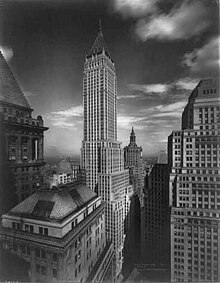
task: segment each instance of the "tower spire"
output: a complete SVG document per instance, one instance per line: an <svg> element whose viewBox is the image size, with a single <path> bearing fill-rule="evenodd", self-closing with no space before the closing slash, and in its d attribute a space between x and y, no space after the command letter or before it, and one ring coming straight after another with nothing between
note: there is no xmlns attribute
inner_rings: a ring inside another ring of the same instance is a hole
<svg viewBox="0 0 220 283"><path fill-rule="evenodd" d="M98 25L98 33L102 33L102 27L101 18L99 18Z"/></svg>
<svg viewBox="0 0 220 283"><path fill-rule="evenodd" d="M136 143L136 138L135 133L132 125L132 130L130 136L130 144L131 144L135 145Z"/></svg>
<svg viewBox="0 0 220 283"><path fill-rule="evenodd" d="M104 40L103 34L102 31L101 19L99 19L98 26L98 31L94 44L93 43L92 47L87 55L87 59L88 58L96 54L99 54L103 52L103 49L105 53L110 59L110 53L108 49Z"/></svg>

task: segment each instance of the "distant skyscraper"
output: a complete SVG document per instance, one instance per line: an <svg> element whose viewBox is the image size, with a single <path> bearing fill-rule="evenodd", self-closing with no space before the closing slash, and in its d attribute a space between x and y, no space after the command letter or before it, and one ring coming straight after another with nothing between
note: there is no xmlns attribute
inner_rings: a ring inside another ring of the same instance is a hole
<svg viewBox="0 0 220 283"><path fill-rule="evenodd" d="M84 124L84 138L82 143L81 158L82 169L86 169L86 182L88 187L98 193L106 203L106 223L107 239L112 239L115 252L115 271L117 276L120 272L122 267L123 259L122 253L124 242L124 221L129 210L130 200L126 196L131 190L129 183L129 174L128 170L124 170L124 163L123 148L121 148L121 143L117 141L117 113L116 109L117 89L117 81L114 62L105 43L100 25L96 39L91 49L87 55L84 66L83 85Z"/></svg>
<svg viewBox="0 0 220 283"><path fill-rule="evenodd" d="M44 131L48 129L43 124L43 120L41 116L38 116L37 119L32 118L32 111L22 91L0 51L0 136L0 145L1 149L0 156L0 174L1 172L0 180L2 208L8 200L3 199L7 194L7 187L17 194L17 203L23 200L33 192L43 185L44 181L44 160L43 147ZM9 206L5 209L8 210Z"/></svg>
<svg viewBox="0 0 220 283"><path fill-rule="evenodd" d="M172 206L171 215L171 280L181 282L220 281L220 180L219 176L220 154L220 107L219 88L218 81L210 79L200 81L191 94L182 116L182 130L173 132L169 137L168 142L168 159L171 167L170 180L170 201Z"/></svg>
<svg viewBox="0 0 220 283"><path fill-rule="evenodd" d="M144 179L145 173L143 165L142 154L142 148L137 146L135 133L133 127L132 128L130 136L130 141L129 145L124 148L124 156L125 168L129 169L129 173L130 181L134 188L134 195L131 199L131 203L132 203L130 211L130 222L128 238L126 243L128 252L127 251L127 255L126 261L129 269L129 263L132 265L137 263L140 259L141 234L141 229L143 217L143 213L144 199L143 195L144 191ZM126 269L126 265L124 269Z"/></svg>
<svg viewBox="0 0 220 283"><path fill-rule="evenodd" d="M124 148L125 154L125 167L135 166L139 167L142 162L142 148L137 146L136 141L136 136L133 127L132 128L130 136L130 141L129 145Z"/></svg>
<svg viewBox="0 0 220 283"><path fill-rule="evenodd" d="M142 147L138 147L136 143L136 136L133 127L130 136L130 141L129 145L124 148L124 154L125 168L129 168L130 172L130 180L132 183L134 187L134 191L138 196L140 200L142 207L143 205L143 199L144 179L145 173L144 171L142 157Z"/></svg>
<svg viewBox="0 0 220 283"><path fill-rule="evenodd" d="M2 216L2 223L0 231L0 238L3 244L3 248L8 250L22 258L29 263L29 274L31 282L101 282L105 281L106 277L111 281L112 267L112 261L114 254L112 242L106 242L104 209L104 205L99 197L85 186L69 184L64 187L51 190L39 190Z"/></svg>

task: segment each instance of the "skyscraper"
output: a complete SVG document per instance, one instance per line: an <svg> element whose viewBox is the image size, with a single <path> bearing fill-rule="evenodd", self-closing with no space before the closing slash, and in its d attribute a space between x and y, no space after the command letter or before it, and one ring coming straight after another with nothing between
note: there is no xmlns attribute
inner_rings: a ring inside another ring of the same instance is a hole
<svg viewBox="0 0 220 283"><path fill-rule="evenodd" d="M112 239L115 252L115 267L116 275L119 275L122 267L123 258L122 253L124 241L124 222L129 209L130 201L126 196L130 194L132 189L129 183L129 174L128 170L124 170L124 162L123 149L120 142L117 141L117 114L116 110L117 88L117 81L114 62L104 40L100 24L96 39L85 59L83 79L83 95L84 117L84 138L82 142L81 157L81 161L82 169L86 169L86 180L87 186L98 193L106 203L106 223L107 239Z"/></svg>
<svg viewBox="0 0 220 283"><path fill-rule="evenodd" d="M169 169L168 164L162 163L156 163L149 171L146 177L146 182L144 202L144 220L142 224L144 232L144 237L142 245L142 260L147 263L154 264L159 268L163 264L166 269L169 270L170 252L170 220L169 197ZM167 273L163 273L163 277L167 276Z"/></svg>
<svg viewBox="0 0 220 283"><path fill-rule="evenodd" d="M133 184L134 188L134 192L138 195L139 198L142 206L143 206L143 197L144 181L144 177L145 173L143 168L142 151L142 147L137 146L136 140L136 136L133 127L130 136L130 141L129 145L124 148L124 154L125 168L129 168L130 170L130 179Z"/></svg>
<svg viewBox="0 0 220 283"><path fill-rule="evenodd" d="M42 117L32 118L32 110L22 91L3 56L0 51L0 157L0 188L3 190L1 199L2 203L1 208L3 208L13 193L16 193L17 198L13 204L20 202L40 187L41 187L44 182L44 160L43 147L44 131L49 128L44 127ZM7 195L8 190L12 190L11 195ZM5 212L11 207L6 207Z"/></svg>
<svg viewBox="0 0 220 283"><path fill-rule="evenodd" d="M171 169L170 176L170 202L172 206L171 213L171 280L181 282L194 281L220 281L220 216L220 180L219 176L220 172L219 168L220 162L220 109L219 88L218 81L214 79L207 79L199 82L191 94L182 116L182 130L173 132L168 139L168 158Z"/></svg>
<svg viewBox="0 0 220 283"><path fill-rule="evenodd" d="M128 247L127 266L129 263L135 264L139 262L140 256L141 231L142 222L143 220L143 214L144 200L143 196L144 190L144 176L145 174L143 166L142 153L142 147L138 146L136 142L136 137L133 126L130 135L130 142L128 146L124 147L124 156L125 168L129 170L130 182L134 188L134 194L131 200L132 205L130 211L130 237L128 237L131 243L127 243Z"/></svg>

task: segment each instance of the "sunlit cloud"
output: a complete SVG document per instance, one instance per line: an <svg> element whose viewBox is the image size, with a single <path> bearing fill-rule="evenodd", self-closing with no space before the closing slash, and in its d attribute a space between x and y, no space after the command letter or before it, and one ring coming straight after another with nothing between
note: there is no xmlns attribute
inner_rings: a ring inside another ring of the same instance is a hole
<svg viewBox="0 0 220 283"><path fill-rule="evenodd" d="M66 128L72 127L71 128L74 126L74 123L72 123L60 120L60 121L53 122L55 123L53 125L57 127Z"/></svg>
<svg viewBox="0 0 220 283"><path fill-rule="evenodd" d="M63 110L55 112L51 112L52 115L56 115L66 117L71 117L75 116L79 117L83 115L83 106L81 105L77 106L73 106L65 110Z"/></svg>
<svg viewBox="0 0 220 283"><path fill-rule="evenodd" d="M73 121L69 121L69 119L62 117L49 116L45 116L45 120L48 126L63 128L71 128L75 127L75 123Z"/></svg>
<svg viewBox="0 0 220 283"><path fill-rule="evenodd" d="M140 113L141 111L142 115L145 115L145 119L153 120L159 125L157 126L159 127L164 127L160 124L162 123L166 123L171 120L178 118L180 118L184 107L185 107L186 103L185 101L180 101L182 102L177 102L166 105L163 104L148 108L140 110ZM163 118L163 121L160 122L157 120L154 120L155 118Z"/></svg>
<svg viewBox="0 0 220 283"><path fill-rule="evenodd" d="M124 16L128 16L139 17L156 11L157 8L156 5L159 0L114 0L114 9L118 12L119 12Z"/></svg>
<svg viewBox="0 0 220 283"><path fill-rule="evenodd" d="M198 79L194 79L189 77L185 77L187 78L183 78L178 80L173 84L176 85L176 86L181 88L184 89L189 90L193 90L196 86L198 83Z"/></svg>
<svg viewBox="0 0 220 283"><path fill-rule="evenodd" d="M211 39L207 44L206 43L203 47L196 49L195 49L191 52L185 54L182 61L183 66L185 66L188 70L191 75L203 77L208 76L212 76L218 74L219 70L220 63L219 60L219 49L220 39L219 37Z"/></svg>
<svg viewBox="0 0 220 283"><path fill-rule="evenodd" d="M52 112L45 116L45 119L53 126L62 128L69 128L74 127L82 121L78 119L83 116L83 107L80 105L77 106L73 106L64 110L56 111Z"/></svg>
<svg viewBox="0 0 220 283"><path fill-rule="evenodd" d="M13 49L11 47L7 46L0 46L0 50L3 56L8 63L12 58L13 56Z"/></svg>
<svg viewBox="0 0 220 283"><path fill-rule="evenodd" d="M184 77L186 78L181 78L175 81L167 82L168 83L148 84L132 84L128 85L128 93L129 94L121 96L125 99L134 99L138 100L139 99L143 100L144 98L149 101L153 100L154 104L162 100L163 98L165 104L170 102L170 100L178 99L185 100L188 95L189 95L190 90L193 90L198 83L200 79L189 78L191 77Z"/></svg>
<svg viewBox="0 0 220 283"><path fill-rule="evenodd" d="M132 84L128 86L130 90L135 91L141 91L147 93L162 93L167 91L169 86L166 84L144 84L140 85L136 84Z"/></svg>
<svg viewBox="0 0 220 283"><path fill-rule="evenodd" d="M135 125L135 127L140 129L141 128L142 128L141 124L139 123L144 119L139 117L128 115L118 115L117 120L117 124L119 128L127 129L131 129L131 127Z"/></svg>
<svg viewBox="0 0 220 283"><path fill-rule="evenodd" d="M165 113L160 113L154 114L153 113L152 118L163 117L163 118L168 117L181 117L181 112L177 113L179 112L163 112Z"/></svg>
<svg viewBox="0 0 220 283"><path fill-rule="evenodd" d="M120 95L116 98L120 100L123 99L132 99L137 98L137 95L133 95L127 94L129 95Z"/></svg>
<svg viewBox="0 0 220 283"><path fill-rule="evenodd" d="M149 112L149 110L153 111L168 112L174 111L174 112L176 111L183 110L184 105L185 107L186 102L184 101L180 102L176 102L168 105L159 105L155 107L153 107L150 109L148 109Z"/></svg>
<svg viewBox="0 0 220 283"><path fill-rule="evenodd" d="M189 39L202 33L210 26L211 22L211 14L208 8L203 2L199 1L182 1L180 6L174 6L168 14L161 13L152 15L150 18L143 18L138 21L136 27L136 32L139 37L144 41L153 38L160 40L182 40Z"/></svg>

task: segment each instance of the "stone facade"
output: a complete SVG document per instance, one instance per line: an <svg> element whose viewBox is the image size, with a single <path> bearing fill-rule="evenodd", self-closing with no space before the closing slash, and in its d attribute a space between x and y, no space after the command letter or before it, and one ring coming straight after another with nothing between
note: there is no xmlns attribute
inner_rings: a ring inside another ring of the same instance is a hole
<svg viewBox="0 0 220 283"><path fill-rule="evenodd" d="M7 187L10 186L11 194L15 192L16 196L13 204L19 203L44 184L44 158L43 147L44 131L49 128L44 127L42 116L38 116L37 119L32 118L32 111L22 91L2 55L0 53L0 135L1 157L0 167L1 175L1 188L3 193L7 194ZM10 207L7 207L3 210L7 211Z"/></svg>
<svg viewBox="0 0 220 283"><path fill-rule="evenodd" d="M2 223L0 231L0 238L3 244L3 248L8 250L22 258L29 263L29 272L31 282L69 282L101 282L107 278L111 281L112 268L113 248L111 242L106 242L105 225L104 205L96 194L80 184L72 184L65 187L59 188L52 190L39 190L26 199L21 203L2 216Z"/></svg>

